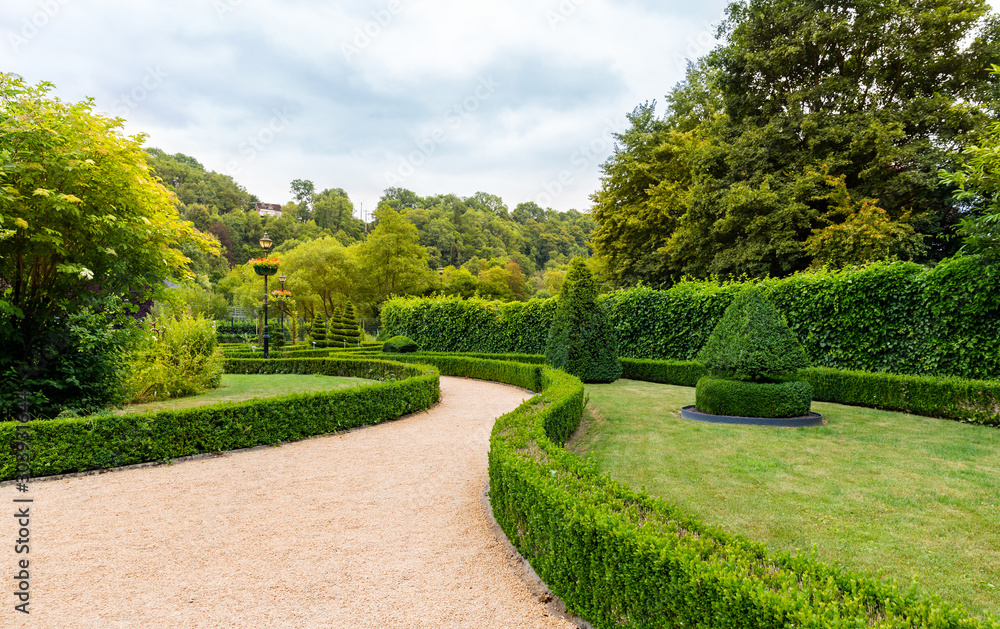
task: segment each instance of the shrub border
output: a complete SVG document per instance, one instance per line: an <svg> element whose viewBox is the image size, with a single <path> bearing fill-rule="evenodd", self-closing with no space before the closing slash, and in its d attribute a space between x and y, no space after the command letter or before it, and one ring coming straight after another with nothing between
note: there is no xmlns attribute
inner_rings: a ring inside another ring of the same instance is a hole
<svg viewBox="0 0 1000 629"><path fill-rule="evenodd" d="M523 386L535 380L537 395L496 421L491 435L489 456L490 500L496 521L517 550L568 609L599 627L833 627L858 626L1000 628L1000 623L969 618L962 609L856 572L827 564L800 553L771 553L765 546L702 524L663 501L633 490L597 472L592 466L561 446L579 425L584 405L584 385L576 378L550 367L498 361L420 356L438 367L443 374L481 378L492 370L503 369L502 381Z"/></svg>
<svg viewBox="0 0 1000 629"><path fill-rule="evenodd" d="M844 370L825 367L812 367L798 371L796 376L812 384L814 401L860 406L960 421L980 425L1000 427L1000 381L975 380L951 377L905 375ZM696 361L666 361L643 359L620 359L624 369L623 378L692 387L696 386L698 379L707 374L705 367Z"/></svg>
<svg viewBox="0 0 1000 629"><path fill-rule="evenodd" d="M296 440L395 419L403 415L429 408L439 400L439 376L435 369L426 365L411 365L393 361L328 358L231 360L224 362L225 373L309 373L370 378L386 381L357 387L195 407L187 409L118 415L105 415L56 420L36 420L26 424L31 435L32 473L38 477L116 467ZM0 426L0 480L15 479L17 430L25 424L3 421Z"/></svg>

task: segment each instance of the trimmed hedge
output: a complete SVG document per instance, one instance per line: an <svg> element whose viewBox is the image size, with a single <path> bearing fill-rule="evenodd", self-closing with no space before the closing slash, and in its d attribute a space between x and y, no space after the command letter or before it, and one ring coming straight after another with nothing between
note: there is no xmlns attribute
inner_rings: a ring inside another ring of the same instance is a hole
<svg viewBox="0 0 1000 629"><path fill-rule="evenodd" d="M638 287L601 296L623 357L669 360L691 360L697 355L735 294L758 283L785 318L814 365L864 371L924 375L943 375L984 379L1000 379L1000 265L985 265L972 256L947 260L930 269L909 262L879 263L857 270L811 272L754 283L683 282L667 291ZM381 317L388 335L405 334L429 351L542 353L555 306L555 299L507 303L449 297L397 298L385 303Z"/></svg>
<svg viewBox="0 0 1000 629"><path fill-rule="evenodd" d="M805 554L772 553L764 546L704 525L661 500L633 490L596 472L592 466L560 446L575 429L582 413L585 389L578 379L547 367L521 364L526 382L537 369L541 393L494 423L489 457L490 497L494 515L508 538L569 610L601 628L637 627L730 627L737 628L830 627L902 627L998 629L998 623L967 618L962 610L849 570L824 564Z"/></svg>
<svg viewBox="0 0 1000 629"><path fill-rule="evenodd" d="M918 415L951 419L976 424L1000 427L1000 382L946 377L900 375L831 369L814 367L800 371L798 376L812 384L815 400L904 412Z"/></svg>
<svg viewBox="0 0 1000 629"><path fill-rule="evenodd" d="M235 403L228 403L171 411L95 416L58 420L37 420L27 424L31 431L32 473L39 476L106 468L289 441L385 421L428 408L440 399L438 375L431 367L375 360L328 359L259 360L227 360L224 367L228 373L314 373L327 375L359 377L393 381L325 392L299 394ZM3 421L0 425L0 479L16 478L16 429L24 424Z"/></svg>
<svg viewBox="0 0 1000 629"><path fill-rule="evenodd" d="M796 376L812 385L814 400L903 412L924 416L948 419L989 426L1000 426L1000 382L935 376L916 376L841 370L823 367L812 367L798 371ZM696 386L699 379L707 374L705 367L694 361L662 361L638 359L622 359L623 378L692 387Z"/></svg>
<svg viewBox="0 0 1000 629"><path fill-rule="evenodd" d="M767 418L784 418L805 416L809 413L812 399L812 386L802 380L792 380L784 382L747 382L709 375L700 379L696 386L696 408L701 412L716 415Z"/></svg>
<svg viewBox="0 0 1000 629"><path fill-rule="evenodd" d="M430 357L453 357L476 358L490 360L508 361L532 364L545 364L545 356L538 354L500 354L478 353L427 352L420 352L416 355ZM393 360L397 360L394 356Z"/></svg>
<svg viewBox="0 0 1000 629"><path fill-rule="evenodd" d="M708 374L708 370L700 363L695 361L673 361L623 358L619 360L623 367L622 378L643 381L692 387L696 387L698 380Z"/></svg>
<svg viewBox="0 0 1000 629"><path fill-rule="evenodd" d="M445 352L509 353L544 354L546 344L556 305L556 299L534 299L527 302L492 302L477 298L465 300L452 296L437 296L427 298L397 297L385 302L381 312L381 321L384 327L378 338L388 338L395 335L404 335L414 340L426 351Z"/></svg>

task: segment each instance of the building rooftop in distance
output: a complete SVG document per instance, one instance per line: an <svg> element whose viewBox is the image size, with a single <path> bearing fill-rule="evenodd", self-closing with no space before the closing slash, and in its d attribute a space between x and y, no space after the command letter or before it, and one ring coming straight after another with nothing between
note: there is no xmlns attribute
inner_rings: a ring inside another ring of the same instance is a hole
<svg viewBox="0 0 1000 629"><path fill-rule="evenodd" d="M256 202L255 207L261 217L270 216L280 217L282 213L280 204L275 204Z"/></svg>

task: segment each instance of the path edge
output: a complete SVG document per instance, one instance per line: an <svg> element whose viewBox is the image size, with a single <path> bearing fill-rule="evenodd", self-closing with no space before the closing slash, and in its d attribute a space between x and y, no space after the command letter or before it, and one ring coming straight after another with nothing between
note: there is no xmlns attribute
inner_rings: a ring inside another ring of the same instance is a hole
<svg viewBox="0 0 1000 629"><path fill-rule="evenodd" d="M507 564L515 574L524 584L535 599L544 605L548 615L563 619L573 624L579 629L595 629L593 625L584 619L568 612L563 601L550 590L547 585L537 574L528 562L511 543L494 517L491 503L489 499L489 486L488 482L481 495L480 506L490 531L502 547Z"/></svg>

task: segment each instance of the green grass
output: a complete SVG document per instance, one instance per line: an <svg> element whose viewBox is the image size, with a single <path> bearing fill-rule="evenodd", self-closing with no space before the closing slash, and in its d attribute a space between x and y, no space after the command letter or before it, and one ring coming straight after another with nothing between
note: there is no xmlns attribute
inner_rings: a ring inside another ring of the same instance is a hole
<svg viewBox="0 0 1000 629"><path fill-rule="evenodd" d="M704 522L782 550L815 549L820 559L892 578L906 586L916 578L919 590L964 606L969 613L1000 615L1000 429L829 403L812 404L828 421L825 427L792 429L711 424L680 419L679 407L694 403L694 388L621 380L607 385L588 385L588 419L568 447L595 461L602 471L635 488L642 488L681 507Z"/></svg>
<svg viewBox="0 0 1000 629"><path fill-rule="evenodd" d="M223 402L245 401L254 398L262 398L280 396L300 392L315 392L368 384L374 381L359 378L292 374L255 375L224 374L220 388L199 395L151 403L131 405L125 407L124 412L144 412L186 408Z"/></svg>

